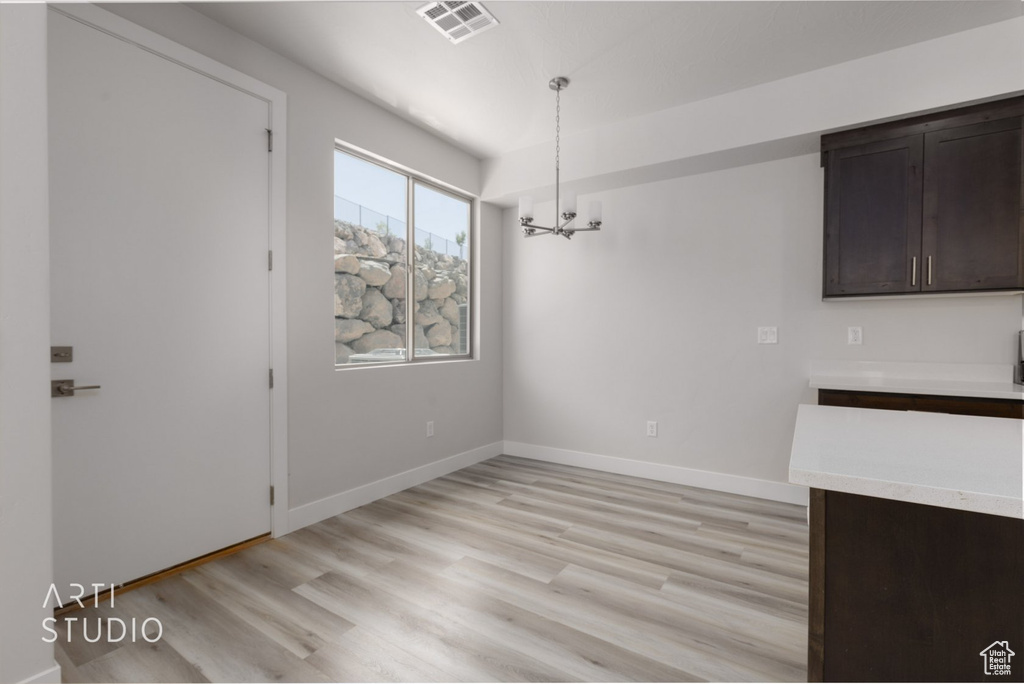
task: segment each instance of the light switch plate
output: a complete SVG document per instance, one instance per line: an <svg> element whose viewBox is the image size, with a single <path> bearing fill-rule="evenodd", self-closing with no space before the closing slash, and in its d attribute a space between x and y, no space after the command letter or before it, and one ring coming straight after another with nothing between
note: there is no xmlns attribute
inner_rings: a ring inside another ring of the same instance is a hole
<svg viewBox="0 0 1024 684"><path fill-rule="evenodd" d="M777 327L773 326L769 327L758 327L757 332L758 333L757 338L758 344L778 344L778 336Z"/></svg>

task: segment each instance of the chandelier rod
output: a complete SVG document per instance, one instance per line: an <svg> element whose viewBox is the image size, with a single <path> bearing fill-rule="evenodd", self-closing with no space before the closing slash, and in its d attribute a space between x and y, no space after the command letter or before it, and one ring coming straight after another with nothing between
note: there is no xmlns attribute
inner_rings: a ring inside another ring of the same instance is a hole
<svg viewBox="0 0 1024 684"><path fill-rule="evenodd" d="M555 167L555 226L559 226L560 210L560 93L565 85L563 77L557 77L550 82L550 86L556 90L556 144Z"/></svg>

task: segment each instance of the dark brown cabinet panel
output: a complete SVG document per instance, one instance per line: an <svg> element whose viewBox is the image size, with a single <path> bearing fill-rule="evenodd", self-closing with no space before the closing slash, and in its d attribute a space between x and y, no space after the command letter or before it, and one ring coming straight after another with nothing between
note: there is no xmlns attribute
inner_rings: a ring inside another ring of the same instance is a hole
<svg viewBox="0 0 1024 684"><path fill-rule="evenodd" d="M1017 288L1023 286L1024 258L1021 248L1022 144L1021 118L1017 117L925 134L925 173L923 251L926 271L923 291L975 290Z"/></svg>
<svg viewBox="0 0 1024 684"><path fill-rule="evenodd" d="M933 412L966 415L1024 419L1024 401L1007 399L887 393L818 389L818 405L890 410Z"/></svg>
<svg viewBox="0 0 1024 684"><path fill-rule="evenodd" d="M907 138L882 141L837 150L829 155L827 167L828 204L826 218L826 262L824 287L826 295L843 295L888 292L910 292L920 288L912 269L918 260L921 241L921 210L923 143L920 135Z"/></svg>
<svg viewBox="0 0 1024 684"><path fill-rule="evenodd" d="M1024 681L1024 670L1013 657L1005 676L986 676L981 652L995 642L1006 641L1018 654L1024 639L1024 520L812 488L810 500L810 601L808 681L841 682L901 682Z"/></svg>
<svg viewBox="0 0 1024 684"><path fill-rule="evenodd" d="M823 162L825 168L825 223L823 291L824 297L1024 289L1024 173L1023 96L829 135L822 138Z"/></svg>

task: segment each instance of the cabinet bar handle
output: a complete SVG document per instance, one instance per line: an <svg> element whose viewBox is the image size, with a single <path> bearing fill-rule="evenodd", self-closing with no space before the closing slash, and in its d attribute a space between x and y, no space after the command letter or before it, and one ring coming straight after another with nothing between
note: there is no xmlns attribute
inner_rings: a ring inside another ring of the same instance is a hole
<svg viewBox="0 0 1024 684"><path fill-rule="evenodd" d="M931 286L932 282L932 256L927 256L927 285Z"/></svg>
<svg viewBox="0 0 1024 684"><path fill-rule="evenodd" d="M917 258L915 255L912 259L912 278L911 285L916 287L916 278L917 262Z"/></svg>

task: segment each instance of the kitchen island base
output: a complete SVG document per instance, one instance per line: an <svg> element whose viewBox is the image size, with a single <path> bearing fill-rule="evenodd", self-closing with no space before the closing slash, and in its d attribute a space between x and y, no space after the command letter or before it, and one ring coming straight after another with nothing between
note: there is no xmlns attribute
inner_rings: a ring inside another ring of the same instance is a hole
<svg viewBox="0 0 1024 684"><path fill-rule="evenodd" d="M810 498L810 552L809 681L1024 681L1024 520L1001 516L812 488ZM996 663L999 642L1014 653L1002 669ZM991 670L983 650L993 644Z"/></svg>

